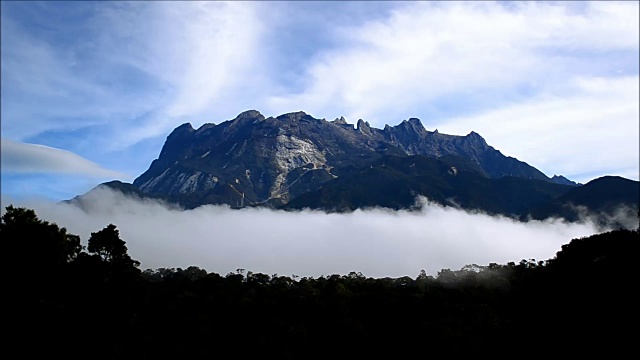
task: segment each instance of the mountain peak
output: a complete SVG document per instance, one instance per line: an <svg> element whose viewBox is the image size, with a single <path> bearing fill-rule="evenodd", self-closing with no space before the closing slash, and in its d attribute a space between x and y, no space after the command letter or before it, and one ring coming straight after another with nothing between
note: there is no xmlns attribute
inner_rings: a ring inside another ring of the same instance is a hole
<svg viewBox="0 0 640 360"><path fill-rule="evenodd" d="M403 120L400 124L395 127L397 128L401 128L418 133L422 132L425 129L419 118L416 118L411 118L407 120Z"/></svg>
<svg viewBox="0 0 640 360"><path fill-rule="evenodd" d="M176 131L190 131L195 130L190 122L187 122L180 125L174 129L174 133Z"/></svg>
<svg viewBox="0 0 640 360"><path fill-rule="evenodd" d="M485 140L481 135L474 131L472 131L467 135L466 134L465 138L470 143L487 149L488 145Z"/></svg>
<svg viewBox="0 0 640 360"><path fill-rule="evenodd" d="M576 186L582 185L582 184L572 181L568 179L562 175L555 175L555 173L551 179L552 182L565 185Z"/></svg>
<svg viewBox="0 0 640 360"><path fill-rule="evenodd" d="M355 124L348 124L343 116L331 121L315 118L302 111L292 112L267 119L257 110L246 110L233 119L216 124L205 124L195 131L189 122L179 126L168 137L157 160L152 163L148 170L135 180L134 184L146 193L171 195L196 194L191 202L196 205L207 203L225 203L236 207L244 193L244 204L273 203L285 203L296 197L313 190L332 179L341 178L384 155L405 156L419 155L437 158L455 156L468 159L483 176L494 178L509 176L550 181L542 172L516 159L506 157L488 145L478 133L472 132L466 136L449 135L426 131L420 119L412 117L395 126L386 125L382 131L361 118Z"/></svg>
<svg viewBox="0 0 640 360"><path fill-rule="evenodd" d="M190 143L196 130L192 126L190 123L184 123L173 130L168 136L162 149L160 154L160 158L166 158L169 154L178 153L186 146Z"/></svg>
<svg viewBox="0 0 640 360"><path fill-rule="evenodd" d="M410 118L408 121L408 123L414 126L423 126L420 119L416 118Z"/></svg>
<svg viewBox="0 0 640 360"><path fill-rule="evenodd" d="M472 131L467 135L465 136L469 137L474 138L479 138L484 140L481 135L474 131Z"/></svg>
<svg viewBox="0 0 640 360"><path fill-rule="evenodd" d="M178 137L180 137L186 134L188 134L195 131L196 130L192 127L191 123L187 122L188 123L184 123L177 127L168 135L168 139Z"/></svg>
<svg viewBox="0 0 640 360"><path fill-rule="evenodd" d="M297 111L299 112L294 112L283 114L279 116L276 117L276 119L284 121L298 121L302 119L305 119L310 120L314 118L302 111Z"/></svg>
<svg viewBox="0 0 640 360"><path fill-rule="evenodd" d="M362 119L359 119L357 122L357 130L364 132L370 133L371 131L370 124Z"/></svg>
<svg viewBox="0 0 640 360"><path fill-rule="evenodd" d="M264 117L259 111L255 110L248 110L239 114L236 118L236 119L249 118L254 118L259 117L264 118Z"/></svg>
<svg viewBox="0 0 640 360"><path fill-rule="evenodd" d="M346 118L345 120L344 116L339 117L341 118L337 118L333 121L331 122L337 124L341 124L346 125L347 123Z"/></svg>

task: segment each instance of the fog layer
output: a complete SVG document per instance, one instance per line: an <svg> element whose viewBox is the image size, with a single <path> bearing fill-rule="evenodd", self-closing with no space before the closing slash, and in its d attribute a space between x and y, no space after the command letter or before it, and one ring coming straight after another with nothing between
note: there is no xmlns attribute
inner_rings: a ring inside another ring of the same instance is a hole
<svg viewBox="0 0 640 360"><path fill-rule="evenodd" d="M67 228L69 232L80 235L85 246L91 232L97 232L112 222L118 227L122 239L126 241L131 257L141 262L141 268L180 267L197 266L223 275L239 268L269 274L312 276L343 274L356 271L372 277L416 276L422 268L432 275L445 268L456 270L467 264L487 265L492 262L501 263L526 259L546 260L554 256L561 246L572 239L597 233L593 223L567 224L559 220L519 222L507 218L467 212L433 204L422 198L423 207L420 212L394 211L383 209L360 210L346 214L330 214L314 211L290 212L248 208L236 211L223 206L205 206L192 210L182 210L168 207L158 202L132 199L106 189L100 189L89 193L86 211L70 204L57 204L34 200L16 202L4 196L2 200L2 213L9 203L34 209L40 218Z"/></svg>

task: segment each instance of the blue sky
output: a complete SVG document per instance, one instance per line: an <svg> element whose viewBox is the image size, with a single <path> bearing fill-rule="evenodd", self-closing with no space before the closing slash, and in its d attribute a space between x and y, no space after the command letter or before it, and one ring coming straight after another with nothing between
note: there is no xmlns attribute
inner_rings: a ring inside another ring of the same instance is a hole
<svg viewBox="0 0 640 360"><path fill-rule="evenodd" d="M640 147L639 2L317 2L5 2L1 2L1 80L2 194L15 198L40 197L58 201L83 193L102 182L117 179L129 182L146 170L159 153L166 136L177 126L188 121L196 128L205 123L219 123L251 108L270 116L302 110L318 118L331 119L342 116L354 124L360 117L379 128L413 117L420 118L427 129L461 136L475 130L501 152L527 162L549 175L562 174L581 183L605 175L618 175L638 180Z"/></svg>

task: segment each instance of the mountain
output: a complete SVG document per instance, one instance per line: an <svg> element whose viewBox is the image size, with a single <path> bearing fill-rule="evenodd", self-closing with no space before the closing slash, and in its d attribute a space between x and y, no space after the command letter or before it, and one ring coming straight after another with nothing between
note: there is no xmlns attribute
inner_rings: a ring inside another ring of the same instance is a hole
<svg viewBox="0 0 640 360"><path fill-rule="evenodd" d="M168 137L158 159L153 162L148 170L135 180L134 184L146 193L153 194L185 195L193 197L193 206L209 203L226 203L232 206L239 206L242 201L247 205L267 202L286 203L292 195L303 192L310 187L316 187L333 178L358 168L378 157L378 152L403 153L394 148L382 150L385 144L371 140L367 142L360 133L323 120L316 119L302 112L287 114L274 118L266 118L256 111L246 111L233 120L216 125L206 124L196 130L187 123L175 129ZM226 188L223 192L232 194L223 200L216 193L221 187Z"/></svg>
<svg viewBox="0 0 640 360"><path fill-rule="evenodd" d="M152 162L151 167L132 183L145 193L152 195L168 195L189 198L188 208L210 203L224 203L233 206L267 204L274 206L283 205L300 195L315 190L330 180L359 172L361 168L385 156L393 155L400 156L423 155L430 157L458 156L469 160L482 177L495 178L510 176L552 182L542 172L523 162L503 154L489 145L479 134L472 132L465 136L456 136L427 131L418 119L412 118L392 127L387 125L383 130L374 128L361 119L355 127L342 118L331 121L315 118L301 111L267 118L254 109L242 113L234 119L218 124L205 124L196 130L188 123L178 127L169 135L158 158Z"/></svg>
<svg viewBox="0 0 640 360"><path fill-rule="evenodd" d="M566 185L574 186L578 186L582 185L582 184L572 181L561 175L554 175L550 180L555 183Z"/></svg>
<svg viewBox="0 0 640 360"><path fill-rule="evenodd" d="M143 192L133 184L122 182L117 180L106 182L98 185L88 192L82 195L75 196L74 198L67 200L63 200L62 203L74 205L85 211L90 211L94 205L93 203L94 197L99 191L106 189L113 190L122 194L129 198L140 200L145 200L149 199L154 200L159 200L169 204L179 204L179 199L176 199L161 195L151 195Z"/></svg>
<svg viewBox="0 0 640 360"><path fill-rule="evenodd" d="M535 219L543 219L551 217L561 217L569 221L579 221L589 217L601 226L610 225L621 228L638 228L640 195L640 186L639 182L616 176L605 176L591 181L584 185L572 189L547 204L532 210L531 217Z"/></svg>
<svg viewBox="0 0 640 360"><path fill-rule="evenodd" d="M553 183L548 181L507 176L495 179L486 177L479 171L475 163L465 158L453 156L442 157L438 159L421 155L407 156L393 156L389 155L375 161L368 167L363 168L358 172L329 181L318 190L308 192L297 197L284 206L285 209L320 208L335 211L349 211L361 208L380 206L395 209L411 208L415 203L417 195L426 196L429 200L440 204L467 209L479 210L492 214L515 216L526 214L532 209L547 203L570 190L570 186Z"/></svg>
<svg viewBox="0 0 640 360"><path fill-rule="evenodd" d="M394 127L387 126L382 130L371 128L365 123L366 132L375 138L401 148L408 155L424 155L437 158L447 155L452 155L464 157L479 165L482 170L488 177L495 178L506 176L511 176L549 181L550 179L537 169L525 163L514 158L505 156L499 151L488 145L484 139L477 133L473 131L465 136L458 136L442 134L436 130L432 132L426 130L418 118L411 118Z"/></svg>
<svg viewBox="0 0 640 360"><path fill-rule="evenodd" d="M506 156L491 146L476 131L464 136L448 135L426 130L419 119L412 118L392 127L387 125L382 129L371 127L366 121L358 120L356 125L350 124L342 117L331 121L315 118L303 112L288 113L275 117L266 117L253 109L238 115L235 119L216 124L205 124L196 130L188 123L182 124L169 134L156 160L131 184L112 182L101 185L136 197L157 199L186 208L193 208L207 204L226 204L232 207L263 206L288 210L310 208L331 211L350 211L358 208L379 206L395 209L413 208L418 194L440 204L504 215L523 220L562 216L576 222L583 217L575 209L606 214L602 223L615 218L620 204L627 209L626 218L638 219L630 214L639 207L638 182L621 178L600 178L584 186L559 175L549 178L537 169L515 158ZM81 206L83 196L70 200Z"/></svg>

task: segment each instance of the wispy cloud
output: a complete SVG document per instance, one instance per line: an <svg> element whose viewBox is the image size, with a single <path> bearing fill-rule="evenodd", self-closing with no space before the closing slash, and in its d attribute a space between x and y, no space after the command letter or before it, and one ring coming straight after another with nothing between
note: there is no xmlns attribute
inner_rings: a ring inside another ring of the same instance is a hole
<svg viewBox="0 0 640 360"><path fill-rule="evenodd" d="M567 224L557 221L521 223L506 218L475 214L427 203L421 212L374 210L359 211L349 214L330 214L309 211L289 212L255 209L232 210L221 206L206 206L187 211L171 210L156 202L135 201L103 188L91 193L87 213L71 205L24 201L20 205L34 208L40 217L66 227L72 233L80 235L85 244L90 234L113 222L117 225L132 257L141 261L144 268L199 266L208 270L224 274L240 268L270 274L315 276L362 271L366 276L383 277L416 276L422 268L432 275L443 268L458 269L467 264L487 265L491 262L502 263L524 259L546 260L554 256L561 246L572 239L596 233L595 227L591 223ZM2 210L11 200L3 198Z"/></svg>
<svg viewBox="0 0 640 360"><path fill-rule="evenodd" d="M352 121L363 118L380 127L411 116L420 117L430 130L437 128L442 132L463 135L473 131L481 133L490 143L509 155L531 163L545 172L578 176L579 182L593 179L585 176L600 169L601 173L638 176L639 98L638 62L639 22L637 2L608 3L590 2L581 4L526 2L509 4L496 2L446 3L418 2L396 9L389 18L370 22L362 26L335 26L335 36L345 39L341 45L320 51L305 73L306 85L302 91L271 98L270 108L275 112L299 108L327 117L345 115Z"/></svg>
<svg viewBox="0 0 640 360"><path fill-rule="evenodd" d="M150 163L160 150L140 152L136 146L146 141L158 143L176 126L189 120L194 126L227 120L247 109L258 109L267 116L302 110L321 118L345 117L352 122L362 117L376 127L395 124L408 117L419 117L430 130L435 126L462 135L474 130L508 155L520 157L548 173L578 174L637 173L637 136L638 102L637 98L639 65L638 2L380 2L373 4L354 2L274 2L156 2L2 2L2 138L59 147L105 164L110 156ZM612 144L610 148L584 147L581 142L599 138ZM597 161L569 161L579 148L583 158ZM613 134L605 125L613 122L623 130ZM534 128L536 136L521 132ZM572 127L580 134L568 136ZM499 128L514 130L509 135ZM138 165L140 174L146 167Z"/></svg>
<svg viewBox="0 0 640 360"><path fill-rule="evenodd" d="M37 36L9 16L3 14L3 88L10 90L3 95L3 134L17 140L23 140L44 132L107 125L105 129L113 136L103 144L111 150L123 148L150 137L165 136L175 125L210 108L226 97L249 77L259 78L253 69L259 67L254 59L260 49L261 22L252 5L234 2L136 3L99 3L87 10L90 16L74 25L63 17L46 25L57 27L58 32L68 28L74 32L85 31L76 41L58 43L52 39ZM57 13L55 9L46 8L45 12ZM33 106L34 101L40 102L41 106Z"/></svg>
<svg viewBox="0 0 640 360"><path fill-rule="evenodd" d="M89 160L71 152L64 150L41 145L15 142L7 139L2 139L0 143L1 145L1 164L3 172L12 173L46 173L75 174L89 177L100 178L115 178L129 180L132 176L104 168L97 164Z"/></svg>
<svg viewBox="0 0 640 360"><path fill-rule="evenodd" d="M126 51L122 51L119 60L159 80L169 95L155 110L153 114L139 122L119 137L115 146L127 146L149 137L167 135L173 127L188 120L201 124L207 112L234 97L245 97L251 94L250 86L260 86L260 69L266 60L258 60L262 46L261 39L263 24L253 4L230 2L192 2L182 3L160 2L156 3L130 3L122 6L108 8L100 14L100 21L120 29L119 33L105 37L103 45L105 52L117 51L126 45ZM140 48L136 50L130 47L140 44ZM241 110L234 110L232 114L238 114Z"/></svg>
<svg viewBox="0 0 640 360"><path fill-rule="evenodd" d="M321 49L315 61L309 64L306 75L308 84L301 93L271 98L271 103L276 112L291 108L305 108L315 113L334 113L338 111L353 118L363 117L378 125L412 114L441 111L438 107L441 98L453 97L458 108L474 108L491 107L542 91L559 90L567 79L595 72L613 74L609 64L601 61L613 51L638 52L638 3L586 3L583 9L574 9L568 4L530 2L508 5L496 2L448 3L417 2L398 9L388 19L369 22L362 26L343 25L334 27L335 36L345 39L340 45L329 49ZM636 56L619 65L637 71ZM525 95L519 90L528 86Z"/></svg>
<svg viewBox="0 0 640 360"><path fill-rule="evenodd" d="M544 170L549 174L563 174L577 181L585 183L593 179L593 174L599 170L611 175L618 175L637 180L639 175L637 166L640 162L640 102L640 77L636 76L610 78L580 78L567 85L572 95L561 97L549 94L542 94L522 102L473 115L443 119L432 125L443 132L465 134L474 130L486 137L491 144L508 155L523 160L536 167Z"/></svg>

